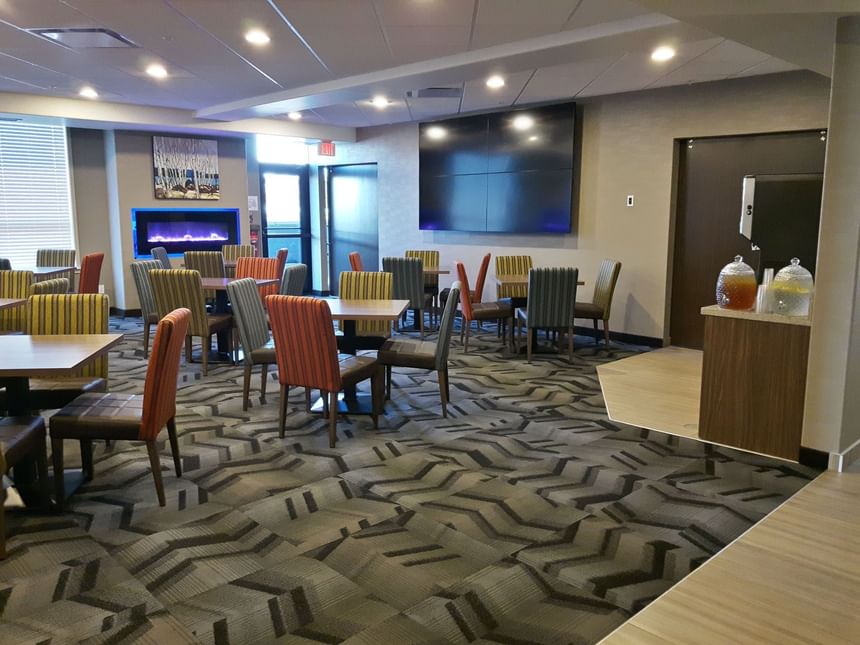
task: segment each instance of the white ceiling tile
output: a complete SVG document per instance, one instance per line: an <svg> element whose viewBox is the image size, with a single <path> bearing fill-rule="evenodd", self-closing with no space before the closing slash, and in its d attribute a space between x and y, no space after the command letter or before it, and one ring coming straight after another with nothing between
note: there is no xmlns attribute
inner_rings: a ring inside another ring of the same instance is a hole
<svg viewBox="0 0 860 645"><path fill-rule="evenodd" d="M416 99L407 99L408 106L413 120L426 120L458 113L460 106L460 98L418 98Z"/></svg>
<svg viewBox="0 0 860 645"><path fill-rule="evenodd" d="M403 27L387 27L386 30L394 59L400 64L416 62L461 53L468 50L470 30L468 26L431 27L401 26Z"/></svg>
<svg viewBox="0 0 860 645"><path fill-rule="evenodd" d="M723 41L718 46L691 60L679 68L657 80L649 87L657 87L688 83L717 80L737 74L770 58L768 55L740 44L730 41Z"/></svg>
<svg viewBox="0 0 860 645"><path fill-rule="evenodd" d="M539 4L517 0L481 0L476 20L472 43L473 50L559 32L580 0L542 0Z"/></svg>
<svg viewBox="0 0 860 645"><path fill-rule="evenodd" d="M760 63L735 74L735 76L749 76L783 72L796 70L801 68L793 64L774 57L771 57Z"/></svg>
<svg viewBox="0 0 860 645"><path fill-rule="evenodd" d="M588 84L618 60L621 56L608 56L539 69L526 86L517 103L520 104L562 99L574 97Z"/></svg>
<svg viewBox="0 0 860 645"><path fill-rule="evenodd" d="M490 109L510 106L518 96L532 75L533 69L525 72L504 75L506 85L501 88L493 89L486 87L486 79L477 79L466 83L463 98L461 111L465 112Z"/></svg>
<svg viewBox="0 0 860 645"><path fill-rule="evenodd" d="M420 26L427 27L450 26L470 27L475 4L475 0L415 0L411 1L395 0L373 0L383 24L386 28L394 26Z"/></svg>
<svg viewBox="0 0 860 645"><path fill-rule="evenodd" d="M580 28L610 22L632 18L649 13L633 2L626 0L583 0L571 18L564 27L565 30Z"/></svg>

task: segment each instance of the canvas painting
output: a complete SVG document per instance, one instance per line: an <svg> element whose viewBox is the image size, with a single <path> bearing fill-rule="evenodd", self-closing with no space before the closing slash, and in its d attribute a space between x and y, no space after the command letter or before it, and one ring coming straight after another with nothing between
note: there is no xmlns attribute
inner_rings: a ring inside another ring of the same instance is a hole
<svg viewBox="0 0 860 645"><path fill-rule="evenodd" d="M218 165L217 140L177 137L153 136L153 163L155 198L160 199L196 199L215 200L220 199L220 186Z"/></svg>

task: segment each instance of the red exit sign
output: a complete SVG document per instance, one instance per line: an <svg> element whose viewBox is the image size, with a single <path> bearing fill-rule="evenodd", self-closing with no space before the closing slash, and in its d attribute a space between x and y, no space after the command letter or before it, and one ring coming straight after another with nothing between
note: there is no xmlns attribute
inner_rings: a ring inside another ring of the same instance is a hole
<svg viewBox="0 0 860 645"><path fill-rule="evenodd" d="M323 156L334 157L336 153L335 152L335 143L332 141L320 141L318 144L318 155Z"/></svg>

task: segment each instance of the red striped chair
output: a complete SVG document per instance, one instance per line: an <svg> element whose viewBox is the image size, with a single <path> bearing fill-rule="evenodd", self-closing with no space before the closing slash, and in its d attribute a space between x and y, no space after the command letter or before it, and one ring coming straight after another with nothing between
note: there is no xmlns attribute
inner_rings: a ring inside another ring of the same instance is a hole
<svg viewBox="0 0 860 645"><path fill-rule="evenodd" d="M281 275L279 272L279 263L277 258L247 257L242 256L237 259L236 270L235 275L236 279L246 278L263 279L273 279L279 281L273 284L259 288L261 297L277 294L279 289Z"/></svg>
<svg viewBox="0 0 860 645"><path fill-rule="evenodd" d="M350 266L352 271L364 271L362 262L360 254L357 252L350 252L349 257Z"/></svg>
<svg viewBox="0 0 860 645"><path fill-rule="evenodd" d="M511 333L513 333L513 311L510 303L500 302L485 303L473 302L471 298L466 295L470 293L468 280L463 263L458 260L455 264L459 280L462 286L459 296L461 312L463 319L461 329L461 340L464 346L464 353L468 351L468 343L472 321L493 320L509 320L511 325ZM507 347L507 334L503 338L503 342ZM487 264L489 261L489 254L485 258Z"/></svg>
<svg viewBox="0 0 860 645"><path fill-rule="evenodd" d="M283 275L287 262L289 249L285 248L280 248L277 253L276 258L278 262L278 276L279 278Z"/></svg>
<svg viewBox="0 0 860 645"><path fill-rule="evenodd" d="M329 417L329 443L331 448L335 448L338 402L338 393L345 387L350 387L366 379L371 379L374 428L378 427L378 416L382 409L384 398L384 370L374 357L345 355L339 357L328 303L324 300L306 297L274 295L266 297L275 346L281 392L280 396L279 435L284 438L289 391L292 386L304 387L308 391L319 388L328 399L327 406Z"/></svg>
<svg viewBox="0 0 860 645"><path fill-rule="evenodd" d="M82 260L81 269L78 287L78 293L83 294L89 293L94 294L99 292L100 273L104 257L104 253L94 253L85 255Z"/></svg>

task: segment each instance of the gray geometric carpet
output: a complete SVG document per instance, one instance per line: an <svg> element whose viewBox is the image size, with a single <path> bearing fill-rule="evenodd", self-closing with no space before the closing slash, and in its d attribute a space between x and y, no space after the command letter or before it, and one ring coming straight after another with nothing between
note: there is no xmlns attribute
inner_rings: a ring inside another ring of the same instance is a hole
<svg viewBox="0 0 860 645"><path fill-rule="evenodd" d="M278 386L273 375L266 404L259 402L256 374L252 410L241 411L241 368L221 364L202 379L199 364L182 365L177 417L184 476L176 479L168 445L161 446L168 507L158 507L145 449L128 441L96 446L96 478L74 496L62 516L10 512L9 558L0 563L0 643L341 643L595 643L739 535L816 476L815 470L608 421L594 368L643 349L614 343L609 351L579 337L573 365L555 355L537 356L532 363L503 352L493 328L486 328L471 343L467 356L456 342L451 353L451 404L449 419L441 418L436 377L419 370L396 370L394 392L376 432L367 417L340 418L337 448L328 449L325 420L304 412L304 391L293 388L286 439L277 435ZM127 337L110 358L112 391L143 392L144 370L139 319L114 319L111 325ZM77 447L68 445L67 466L73 466Z"/></svg>

